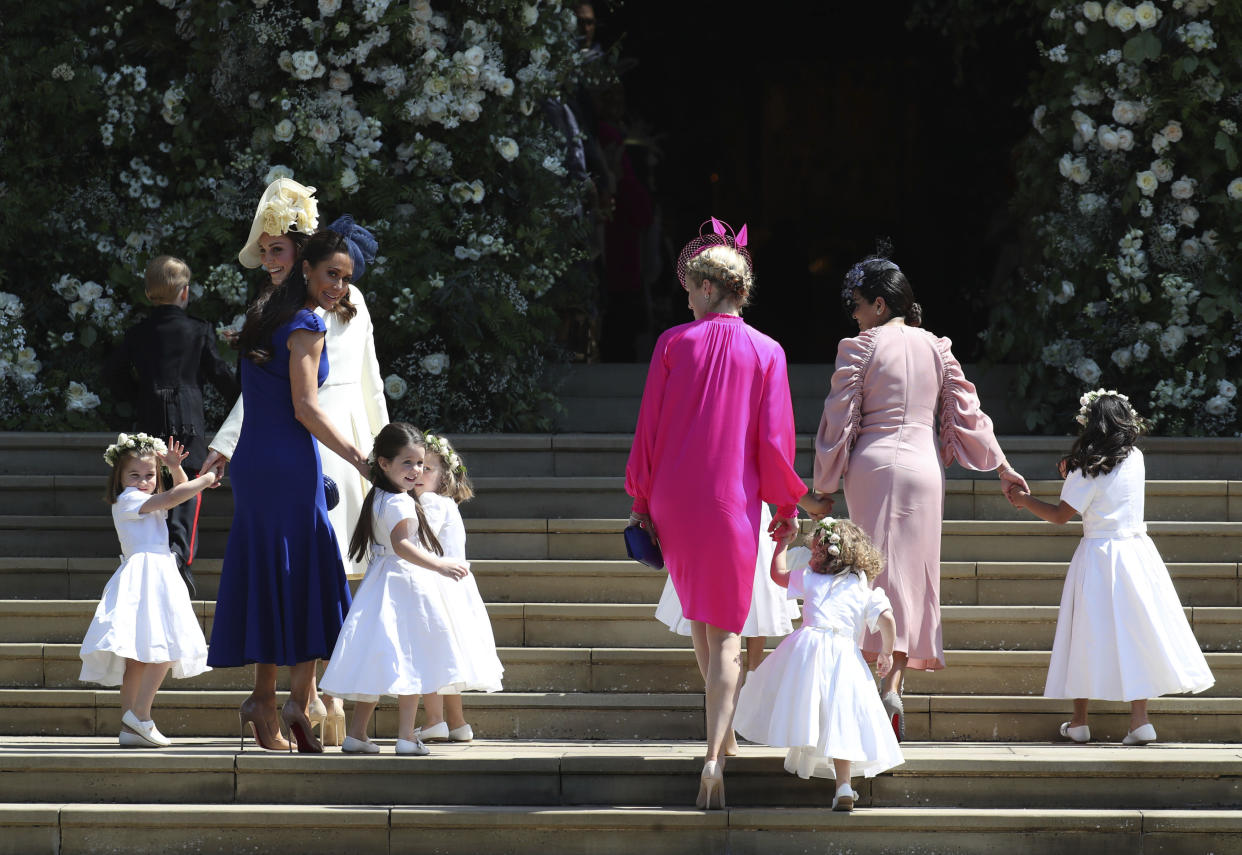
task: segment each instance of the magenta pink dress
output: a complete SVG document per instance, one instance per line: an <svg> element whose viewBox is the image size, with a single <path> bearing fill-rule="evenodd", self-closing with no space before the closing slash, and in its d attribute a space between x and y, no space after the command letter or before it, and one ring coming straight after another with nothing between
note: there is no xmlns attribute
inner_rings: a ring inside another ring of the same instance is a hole
<svg viewBox="0 0 1242 855"><path fill-rule="evenodd" d="M955 460L971 470L994 470L1004 460L989 418L982 412L974 386L967 380L951 350L951 342L914 327L896 324L875 328L841 342L816 441L814 486L820 492L835 493L842 478L850 519L866 531L886 559L886 569L874 583L889 595L897 626L896 652L906 652L910 669L933 670L944 667L940 604L940 555L944 494L944 466ZM879 634L867 634L862 647L870 655L882 650Z"/></svg>
<svg viewBox="0 0 1242 855"><path fill-rule="evenodd" d="M731 632L741 632L750 605L758 546L761 501L778 505L777 517L795 516L797 502L807 489L794 470L795 430L784 352L778 343L732 315L714 314L667 330L657 342L649 370L626 475L626 490L634 498L633 511L651 515L668 569L687 620L701 621Z"/></svg>

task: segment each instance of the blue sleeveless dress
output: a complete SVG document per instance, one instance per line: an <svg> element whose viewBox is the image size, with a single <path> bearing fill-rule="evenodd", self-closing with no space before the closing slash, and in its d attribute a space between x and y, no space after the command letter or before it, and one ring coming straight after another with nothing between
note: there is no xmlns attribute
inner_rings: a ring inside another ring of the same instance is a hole
<svg viewBox="0 0 1242 855"><path fill-rule="evenodd" d="M331 655L351 599L337 541L326 508L321 461L314 436L293 416L287 338L297 329L325 332L324 322L304 308L273 333L272 359L261 366L243 357L240 368L245 417L230 468L235 509L225 554L207 662L214 667L235 667L250 663L290 665ZM325 347L318 368L318 382L321 386L330 371Z"/></svg>

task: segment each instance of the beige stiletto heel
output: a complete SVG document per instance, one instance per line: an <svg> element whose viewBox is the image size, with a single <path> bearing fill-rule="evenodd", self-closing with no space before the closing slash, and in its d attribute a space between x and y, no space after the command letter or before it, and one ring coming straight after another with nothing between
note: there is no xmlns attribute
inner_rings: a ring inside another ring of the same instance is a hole
<svg viewBox="0 0 1242 855"><path fill-rule="evenodd" d="M704 766L700 778L700 786L698 795L696 799L696 807L704 810L721 809L726 808L723 771L718 761L708 761Z"/></svg>

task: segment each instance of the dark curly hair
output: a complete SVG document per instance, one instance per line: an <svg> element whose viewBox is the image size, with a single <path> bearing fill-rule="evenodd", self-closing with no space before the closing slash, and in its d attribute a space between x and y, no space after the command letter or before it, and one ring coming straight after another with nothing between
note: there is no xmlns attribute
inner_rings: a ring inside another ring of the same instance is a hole
<svg viewBox="0 0 1242 855"><path fill-rule="evenodd" d="M1086 423L1071 450L1062 460L1065 473L1080 470L1085 475L1092 477L1109 473L1131 452L1140 436L1146 432L1146 422L1136 413L1127 400L1117 395L1100 395L1087 406Z"/></svg>

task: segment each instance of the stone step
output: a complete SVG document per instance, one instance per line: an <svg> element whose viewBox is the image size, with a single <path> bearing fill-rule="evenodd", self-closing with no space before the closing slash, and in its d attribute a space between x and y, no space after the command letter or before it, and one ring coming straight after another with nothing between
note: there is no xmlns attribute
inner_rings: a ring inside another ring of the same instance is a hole
<svg viewBox="0 0 1242 855"><path fill-rule="evenodd" d="M467 745L433 745L431 755L419 759L394 756L391 737L381 739L381 755L349 756L334 748L319 756L237 749L234 741L181 739L164 751L120 750L112 736L100 739L69 738L5 740L0 756L0 798L9 803L95 803L183 805L348 804L363 806L443 804L447 793L457 805L516 805L548 807L571 805L681 806L693 799L702 762L702 744L650 739L635 743L479 740ZM1116 745L905 743L903 765L873 779L854 778L862 808L1022 809L1237 809L1242 794L1237 746L1156 744L1142 749ZM727 761L727 799L732 806L824 807L831 799L831 780L804 781L783 771L781 749L743 745L740 755Z"/></svg>
<svg viewBox="0 0 1242 855"><path fill-rule="evenodd" d="M623 474L632 441L632 425L628 430L606 432L568 432L552 434L464 434L451 437L475 477L556 476L592 476L615 477ZM39 433L0 432L0 475L99 475L100 493L108 469L102 458L103 449L116 439L113 433ZM1148 478L1155 480L1242 480L1242 438L1145 437L1140 444L1144 452ZM1071 437L1004 435L998 439L1009 460L1029 479L1058 479L1056 464L1072 445ZM819 416L816 411L815 421L798 436L797 469L809 477L812 470L814 437ZM948 470L950 479L978 477L955 465ZM637 413L637 402L628 417L632 423Z"/></svg>
<svg viewBox="0 0 1242 855"><path fill-rule="evenodd" d="M529 560L479 559L470 561L482 595L488 602L657 603L668 575L630 560ZM947 561L941 564L941 601L946 605L1059 604L1067 567L1065 562L993 562ZM0 559L0 599L97 599L117 566L117 558L67 558L25 557ZM1242 565L1235 563L1169 563L1168 568L1183 605L1242 606ZM198 597L205 599L216 598L222 559L200 558L194 565Z"/></svg>
<svg viewBox="0 0 1242 855"><path fill-rule="evenodd" d="M518 603L488 603L487 608L497 645L516 647L619 647L656 648L692 646L689 637L675 635L653 618L654 607L646 604ZM943 632L946 648L970 650L1051 650L1058 610L1056 606L943 606L942 611ZM0 643L79 643L93 616L96 604L89 600L0 600ZM1214 652L1242 651L1242 607L1186 606L1184 610L1202 650ZM195 601L194 607L209 638L216 605L215 601Z"/></svg>
<svg viewBox="0 0 1242 855"><path fill-rule="evenodd" d="M469 720L480 737L514 739L705 739L702 695L693 693L549 692L505 692L487 695L471 694L465 701ZM1031 741L1053 739L1071 709L1068 701L1039 697L1008 695L906 695L904 701L909 740L965 741ZM114 689L0 689L0 734L59 736L115 736L120 726L119 692ZM1159 732L1166 741L1242 742L1242 697L1176 697L1155 698L1148 705ZM233 737L238 731L237 709L249 691L178 690L174 682L157 696L155 718L166 735ZM1128 704L1099 702L1092 705L1092 734L1097 740L1118 741L1127 733ZM397 730L397 705L389 700L380 705L373 727L375 734L392 736Z"/></svg>
<svg viewBox="0 0 1242 855"><path fill-rule="evenodd" d="M539 559L614 560L626 558L622 539L625 519L591 519L499 518L465 520L471 557L482 559ZM1081 536L1081 523L1054 526L1040 521L947 520L942 527L942 561L1069 561ZM110 517L101 514L96 516L0 515L0 554L9 557L44 556L88 557L115 554L117 543ZM1148 530L1165 561L1179 563L1234 563L1242 556L1242 522L1157 521L1148 523ZM228 520L217 518L200 520L201 557L221 557L227 537Z"/></svg>
<svg viewBox="0 0 1242 855"><path fill-rule="evenodd" d="M671 648L502 647L497 650L505 667L504 684L508 692L608 692L701 693L703 686L691 649ZM915 694L981 694L1042 695L1050 654L1046 651L947 650L948 669L938 672L911 671L904 682L908 691ZM9 643L0 643L0 688L45 689L94 689L99 687L78 681L81 665L78 643ZM1242 697L1242 653L1206 653L1216 684L1198 697ZM192 678L169 682L167 688L179 690L246 690L254 684L252 667L213 670ZM767 649L774 649L781 639L768 639ZM287 689L282 674L281 690Z"/></svg>
<svg viewBox="0 0 1242 855"><path fill-rule="evenodd" d="M624 476L607 476L527 476L481 477L473 479L478 496L465 506L466 515L473 518L539 517L548 518L626 518L633 500L624 491ZM108 514L98 475L0 475L0 515L83 515ZM1202 521L1242 521L1242 481L1148 481L1146 491L1145 514L1148 520ZM944 518L948 520L1032 520L1030 515L1013 507L1002 494L995 479L959 479L946 481ZM206 492L199 517L231 519L234 507L230 488ZM1062 481L1031 481L1032 493L1054 504L1058 502ZM848 505L842 493L836 493L835 515L848 517Z"/></svg>
<svg viewBox="0 0 1242 855"><path fill-rule="evenodd" d="M823 806L796 808L732 807L724 811L705 812L683 808L467 806L420 807L325 805L291 805L284 801L266 805L112 805L65 803L0 806L0 823L6 830L0 853L76 855L106 851L145 855L191 850L202 855L233 855L241 851L376 855L418 852L535 855L567 851L567 835L586 841L594 855L629 855L636 851L660 855L757 854L824 851L825 839L831 839L834 852L882 852L888 855L980 855L1004 852L1008 855L1198 855L1229 852L1242 828L1242 811L1220 810L880 808L866 804L854 813L834 813ZM832 794L817 783L815 792L829 804Z"/></svg>

